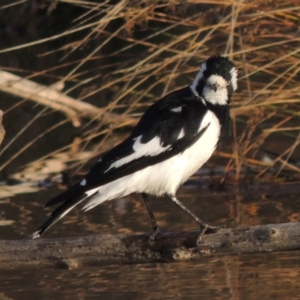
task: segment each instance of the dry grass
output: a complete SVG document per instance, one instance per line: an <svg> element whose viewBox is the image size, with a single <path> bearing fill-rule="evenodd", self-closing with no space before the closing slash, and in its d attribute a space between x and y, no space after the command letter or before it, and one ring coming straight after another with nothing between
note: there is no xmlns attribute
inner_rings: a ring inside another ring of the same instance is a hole
<svg viewBox="0 0 300 300"><path fill-rule="evenodd" d="M200 4L196 1L119 1L113 6L106 0L100 4L92 1L62 0L60 2L82 8L82 14L71 23L69 29L49 37L2 50L0 53L9 52L14 56L14 51L44 43L50 43L63 37L70 36L74 38L53 50L45 51L39 56L49 56L58 51L62 60L50 69L34 73L27 77L53 74L54 70L61 73L59 80L67 84L69 88L65 94L77 92L79 100L88 101L106 91L110 91L110 102L105 106L108 112L118 112L131 117L139 117L146 107L170 91L183 87L192 81L202 61L212 54L222 54L232 58L239 70L239 88L234 97L232 105L234 147L228 147L225 152L217 152L220 156L228 158L227 170L235 170L238 178L243 166L256 168L258 177L278 162L277 175L285 168L299 172L299 168L289 162L299 144L300 88L299 84L300 56L300 41L299 30L300 8L298 1L294 0L268 1L257 0L251 1L205 1ZM97 128L102 136L101 142L95 147L91 156L97 155L111 145L107 141L114 128L103 128L100 115ZM87 123L78 152L89 148L90 142L96 135ZM271 164L261 161L261 153L275 153L275 159ZM77 160L70 167L79 170L85 162ZM70 145L55 152L72 149ZM28 147L24 144L18 154L23 152ZM82 49L88 49L88 53L81 54ZM44 159L54 154L50 153L40 159ZM26 126L21 129L26 132Z"/></svg>

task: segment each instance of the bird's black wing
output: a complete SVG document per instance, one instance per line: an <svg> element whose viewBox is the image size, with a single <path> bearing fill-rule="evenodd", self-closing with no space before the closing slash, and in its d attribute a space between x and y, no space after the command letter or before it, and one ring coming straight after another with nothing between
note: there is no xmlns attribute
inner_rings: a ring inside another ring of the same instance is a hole
<svg viewBox="0 0 300 300"><path fill-rule="evenodd" d="M205 131L207 127L201 128L201 122L207 110L201 99L192 95L188 88L170 94L152 105L144 114L130 136L125 141L118 145L103 156L101 161L94 165L90 171L86 176L87 184L89 189L105 184L140 170L144 168L158 163L182 152L198 140ZM138 138L141 145L146 145L156 138L160 140L160 150L154 147L149 149L149 153L139 155L139 149L133 149ZM112 164L123 158L130 156L134 158L118 167L111 167Z"/></svg>
<svg viewBox="0 0 300 300"><path fill-rule="evenodd" d="M147 110L138 123L129 137L106 153L102 157L91 169L85 176L85 184L78 183L66 191L49 201L45 206L50 206L55 204L72 198L75 194L82 193L97 187L108 183L147 167L158 163L182 152L198 140L205 131L208 126L201 128L201 122L207 110L200 97L193 96L188 87L170 94L155 103ZM158 147L149 147L146 154L135 147L139 141L140 149L156 138L160 141ZM122 159L128 160L125 163L118 165Z"/></svg>

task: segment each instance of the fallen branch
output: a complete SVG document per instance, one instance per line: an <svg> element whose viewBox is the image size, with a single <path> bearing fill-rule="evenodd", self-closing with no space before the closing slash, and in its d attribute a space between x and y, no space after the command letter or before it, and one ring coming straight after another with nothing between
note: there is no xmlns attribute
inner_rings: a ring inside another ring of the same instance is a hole
<svg viewBox="0 0 300 300"><path fill-rule="evenodd" d="M181 261L216 255L225 255L281 251L294 250L300 250L300 223L287 223L283 224L273 224L243 228L229 229L221 229L217 232L205 235L204 240L198 248L195 244L198 231L174 233L166 233L160 236L157 241L150 243L147 235L102 235L71 238L24 240L0 240L0 269L7 269L24 267L28 268L33 267L61 267L71 269L84 265L107 264L148 263Z"/></svg>
<svg viewBox="0 0 300 300"><path fill-rule="evenodd" d="M99 118L100 116L108 123L123 122L126 124L135 124L137 120L129 117L107 112L103 109L94 106L90 104L72 98L63 94L53 86L48 87L20 77L5 71L0 70L0 91L6 92L21 97L29 99L55 110L63 112L71 121L75 127L79 127L81 123L80 117L86 117L92 119Z"/></svg>

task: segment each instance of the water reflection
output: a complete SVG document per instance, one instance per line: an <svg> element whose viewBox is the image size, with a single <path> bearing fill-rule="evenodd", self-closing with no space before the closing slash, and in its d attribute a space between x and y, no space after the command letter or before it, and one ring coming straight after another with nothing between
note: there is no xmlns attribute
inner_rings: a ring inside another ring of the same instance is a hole
<svg viewBox="0 0 300 300"><path fill-rule="evenodd" d="M36 299L299 299L299 252L294 253L284 253L249 255L203 259L197 262L165 264L131 265L111 265L98 268L81 269L76 271L56 270L12 271L0 274L1 286L1 293L13 299L32 299L33 294Z"/></svg>
<svg viewBox="0 0 300 300"><path fill-rule="evenodd" d="M18 270L0 273L0 299L4 296L14 299L32 299L33 294L36 299L185 299L299 299L300 252L293 252L206 258L197 261L180 263L136 265L112 265L90 268L81 268L74 270ZM297 221L296 209L299 205L300 188L291 184L284 189L284 185L276 188L268 186L257 188L250 187L230 188L227 192L215 193L207 189L189 185L181 189L178 195L185 204L211 224L226 224L230 226L241 226L292 221ZM146 232L150 230L148 216L142 200L139 195L132 195L126 198L105 203L86 214L76 209L54 226L46 233L45 237L77 236L98 233L121 233ZM16 222L8 226L0 226L1 238L27 238L44 219L46 215L42 205L58 191L54 190L39 192L37 195L29 194L16 197L9 202L1 203L2 216L8 219L12 219ZM153 204L159 224L166 230L187 230L197 227L192 219L167 199L153 199Z"/></svg>

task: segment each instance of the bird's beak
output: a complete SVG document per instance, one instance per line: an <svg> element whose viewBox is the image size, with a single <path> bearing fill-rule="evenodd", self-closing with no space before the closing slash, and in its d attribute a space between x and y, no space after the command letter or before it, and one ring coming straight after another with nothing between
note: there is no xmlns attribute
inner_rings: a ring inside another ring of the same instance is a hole
<svg viewBox="0 0 300 300"><path fill-rule="evenodd" d="M216 92L217 91L219 87L218 84L214 84L210 85L210 88L214 90Z"/></svg>

